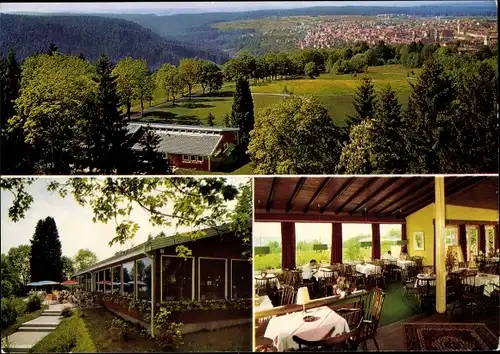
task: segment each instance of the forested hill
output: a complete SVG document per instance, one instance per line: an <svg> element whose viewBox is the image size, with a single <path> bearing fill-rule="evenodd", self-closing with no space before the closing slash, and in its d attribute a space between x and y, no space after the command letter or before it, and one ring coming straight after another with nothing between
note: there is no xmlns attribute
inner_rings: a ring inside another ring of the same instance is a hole
<svg viewBox="0 0 500 354"><path fill-rule="evenodd" d="M0 57L5 57L11 48L15 48L18 58L23 59L38 52L46 52L50 43L54 43L61 53L83 54L87 60L96 60L101 53L106 53L114 62L127 56L146 59L150 68L155 69L165 62L176 64L183 58L188 57L206 59L222 64L228 59L227 55L219 51L210 51L194 48L177 41L164 38L150 30L130 21L119 19L96 16L40 16L0 14Z"/></svg>

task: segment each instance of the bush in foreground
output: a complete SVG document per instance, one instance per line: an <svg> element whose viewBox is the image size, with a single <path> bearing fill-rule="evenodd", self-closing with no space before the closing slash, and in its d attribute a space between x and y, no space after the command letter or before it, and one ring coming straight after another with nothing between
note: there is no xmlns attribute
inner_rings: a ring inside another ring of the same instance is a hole
<svg viewBox="0 0 500 354"><path fill-rule="evenodd" d="M28 297L27 302L26 300L27 308L28 312L32 312L41 309L43 302L43 298L39 295L36 293L31 293Z"/></svg>

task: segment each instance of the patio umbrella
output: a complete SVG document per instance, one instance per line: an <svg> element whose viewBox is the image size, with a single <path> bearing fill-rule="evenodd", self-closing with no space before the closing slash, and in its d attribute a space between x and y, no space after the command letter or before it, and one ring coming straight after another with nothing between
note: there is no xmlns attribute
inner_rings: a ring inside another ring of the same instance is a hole
<svg viewBox="0 0 500 354"><path fill-rule="evenodd" d="M63 282L62 281L61 285L71 286L72 285L76 285L78 284L77 281L73 280L68 280Z"/></svg>
<svg viewBox="0 0 500 354"><path fill-rule="evenodd" d="M52 285L52 291L53 289L53 285L61 284L58 282L47 280L43 280L45 281L40 281L38 282L38 286L43 286Z"/></svg>

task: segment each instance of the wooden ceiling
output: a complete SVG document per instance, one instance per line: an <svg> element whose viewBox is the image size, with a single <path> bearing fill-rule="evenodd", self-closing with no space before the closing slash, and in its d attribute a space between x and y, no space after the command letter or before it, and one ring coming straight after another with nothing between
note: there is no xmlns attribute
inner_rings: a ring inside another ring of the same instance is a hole
<svg viewBox="0 0 500 354"><path fill-rule="evenodd" d="M341 219L348 222L367 221L401 222L408 215L434 202L435 193L433 176L425 177L261 177L255 178L254 199L256 221L269 221L278 219L285 221L295 218L305 221L323 221ZM445 177L446 202L450 204L493 209L498 209L498 177L474 176L465 177Z"/></svg>

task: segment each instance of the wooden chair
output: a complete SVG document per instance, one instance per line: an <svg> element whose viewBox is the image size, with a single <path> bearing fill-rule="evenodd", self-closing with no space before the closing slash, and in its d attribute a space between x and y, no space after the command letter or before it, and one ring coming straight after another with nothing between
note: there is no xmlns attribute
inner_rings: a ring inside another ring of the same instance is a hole
<svg viewBox="0 0 500 354"><path fill-rule="evenodd" d="M325 293L325 297L328 296L328 291L327 289L331 288L331 287L334 283L334 274L333 270L331 271L323 271L324 275L324 278L321 279L321 289L323 289Z"/></svg>
<svg viewBox="0 0 500 354"><path fill-rule="evenodd" d="M281 289L280 288L281 295L280 306L289 305L289 304L293 304L295 300L296 291L293 286L287 285L283 285Z"/></svg>
<svg viewBox="0 0 500 354"><path fill-rule="evenodd" d="M354 265L349 265L350 269L351 267L350 274L351 274L349 277L351 281L355 286L359 288L364 289L366 288L365 274L356 271L356 266Z"/></svg>
<svg viewBox="0 0 500 354"><path fill-rule="evenodd" d="M385 294L381 289L377 289L377 288L372 290L368 298L367 305L365 308L365 315L363 320L360 325L360 328L356 336L353 336L353 343L355 348L361 343L363 343L364 349L367 352L367 340L372 339L378 352L380 350L378 344L376 340L376 336L385 298Z"/></svg>
<svg viewBox="0 0 500 354"><path fill-rule="evenodd" d="M417 295L418 291L417 287L415 286L417 273L418 271L416 267L415 267L410 266L402 270L402 272L401 272L404 290L403 296L405 297L409 294Z"/></svg>
<svg viewBox="0 0 500 354"><path fill-rule="evenodd" d="M300 335L295 335L291 338L299 345L299 351L323 351L327 352L338 351L345 351L348 347L348 343L351 337L356 337L360 329L359 325L355 330L349 332L345 332L332 337L332 334L335 328L334 325L327 334L321 339L312 341L301 337Z"/></svg>
<svg viewBox="0 0 500 354"><path fill-rule="evenodd" d="M257 295L261 296L265 295L269 295L271 292L271 287L270 282L268 278L263 279L257 278L255 278L255 284Z"/></svg>
<svg viewBox="0 0 500 354"><path fill-rule="evenodd" d="M380 268L375 268L375 273L371 276L371 280L374 285L374 287L384 289L386 284L385 277L383 274L385 266L384 262L380 260L374 260L374 265Z"/></svg>
<svg viewBox="0 0 500 354"><path fill-rule="evenodd" d="M364 308L358 307L353 307L351 308L342 308L335 310L336 313L343 317L347 321L349 328L352 328L359 325L363 317L364 313Z"/></svg>

